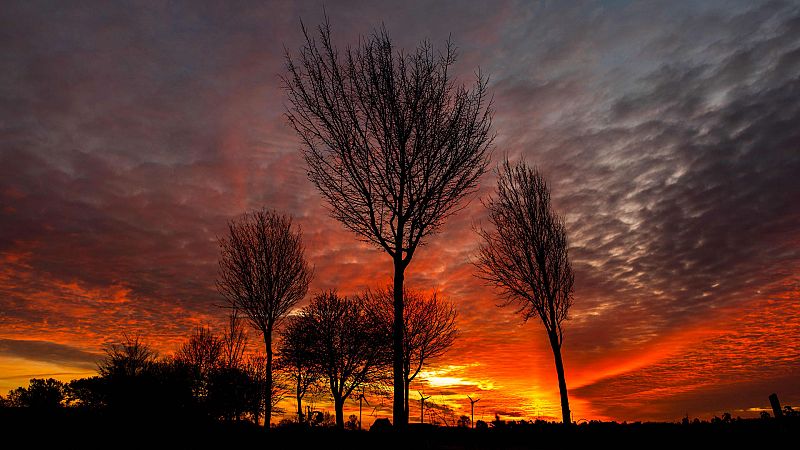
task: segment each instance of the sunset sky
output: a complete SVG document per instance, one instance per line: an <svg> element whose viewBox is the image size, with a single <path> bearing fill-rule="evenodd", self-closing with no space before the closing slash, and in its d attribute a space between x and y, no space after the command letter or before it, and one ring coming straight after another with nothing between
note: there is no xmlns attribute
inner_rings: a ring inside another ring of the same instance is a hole
<svg viewBox="0 0 800 450"><path fill-rule="evenodd" d="M295 53L303 41L299 21L315 27L327 9L336 42L344 46L383 23L399 47L412 48L425 37L440 47L450 34L460 50L456 76L468 83L477 67L491 76L496 137L492 167L506 154L538 165L549 180L556 209L565 216L575 277L574 308L565 329L564 360L574 419L677 421L683 416L756 415L775 391L784 404L800 405L800 20L800 3L778 2L338 2L3 2L0 14L0 394L39 376L69 379L92 375L103 346L137 332L163 354L171 353L200 323L219 328L226 315L214 286L218 254L217 241L230 219L252 208L268 207L292 214L300 225L315 275L310 294L334 287L347 296L391 281L391 262L386 254L361 242L326 214L323 200L306 177L298 140L284 117L286 99L280 84L285 49ZM524 322L475 277L476 225L487 223L481 201L494 190L494 173L486 173L477 196L416 254L405 277L410 288L439 292L458 306L460 337L450 352L432 364L413 388L462 414L470 411L466 394L479 396L475 418L559 418L558 388L552 356L541 323ZM373 399L374 416L390 416L391 402ZM412 403L411 420L419 417L418 403Z"/></svg>

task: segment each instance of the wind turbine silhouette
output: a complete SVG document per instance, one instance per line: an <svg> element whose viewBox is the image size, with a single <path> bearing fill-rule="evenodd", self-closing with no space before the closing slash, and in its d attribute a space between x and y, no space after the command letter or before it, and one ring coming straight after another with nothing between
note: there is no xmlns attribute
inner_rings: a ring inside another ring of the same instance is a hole
<svg viewBox="0 0 800 450"><path fill-rule="evenodd" d="M468 394L467 396L471 404L471 423L473 430L475 426L474 419L474 404L481 400L479 399L481 398L477 398L473 400Z"/></svg>
<svg viewBox="0 0 800 450"><path fill-rule="evenodd" d="M369 402L365 399L363 387L357 398L359 402L359 430L362 430L362 403L366 403L369 407L370 406Z"/></svg>
<svg viewBox="0 0 800 450"><path fill-rule="evenodd" d="M421 415L421 423L424 423L424 401L431 397L430 395L426 397L419 391L418 392L419 396L420 394Z"/></svg>

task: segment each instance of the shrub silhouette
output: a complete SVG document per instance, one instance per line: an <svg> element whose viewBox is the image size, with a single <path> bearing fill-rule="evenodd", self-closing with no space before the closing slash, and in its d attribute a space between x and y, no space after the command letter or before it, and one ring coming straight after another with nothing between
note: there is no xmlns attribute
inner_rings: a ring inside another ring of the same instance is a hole
<svg viewBox="0 0 800 450"><path fill-rule="evenodd" d="M21 387L9 392L6 402L8 406L29 408L41 410L51 410L63 407L66 399L66 387L64 383L52 378L43 379L39 378L31 378L27 388Z"/></svg>

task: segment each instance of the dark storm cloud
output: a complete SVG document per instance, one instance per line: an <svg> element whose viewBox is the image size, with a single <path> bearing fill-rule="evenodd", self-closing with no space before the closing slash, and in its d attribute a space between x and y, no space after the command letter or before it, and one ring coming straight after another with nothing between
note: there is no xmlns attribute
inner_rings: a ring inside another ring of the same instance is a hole
<svg viewBox="0 0 800 450"><path fill-rule="evenodd" d="M278 85L284 46L297 47L300 16L316 21L323 10L316 4L301 6L278 2L270 4L238 4L228 7L195 4L122 8L111 5L38 5L33 3L11 4L4 14L2 84L4 140L0 163L3 232L0 236L0 250L21 253L28 242L47 249L31 255L36 271L67 280L78 279L94 286L125 280L137 294L207 304L216 268L215 240L229 218L251 207L266 205L301 215L321 215L303 171L294 140L282 118L284 100ZM371 9L355 4L332 15L339 24ZM480 7L463 9L464 17L486 18ZM363 33L380 22L372 19L361 27ZM339 26L346 33L353 27Z"/></svg>
<svg viewBox="0 0 800 450"><path fill-rule="evenodd" d="M528 158L544 166L551 179L560 209L566 213L574 247L572 251L578 277L575 321L571 324L568 342L571 354L586 355L637 349L635 345L654 340L679 328L712 323L715 310L748 302L790 289L779 301L797 304L797 269L800 258L800 205L800 128L800 67L798 63L800 13L796 5L769 3L714 20L715 37L688 50L665 38L657 38L644 47L661 55L675 50L694 57L668 60L650 69L631 64L626 87L591 94L596 104L577 103L592 113L561 114L559 124L537 130L538 136L516 143ZM613 416L634 418L643 412L618 407L670 378L678 384L706 362L690 353L675 361L600 382L596 391L593 386L576 390L577 395L599 400ZM759 352L759 341L742 331L740 347L722 346L715 340L702 343L732 358L719 364L720 368L745 367L731 383L746 384L765 377L784 378L780 364L736 359L741 352ZM702 402L712 397L720 405L723 389L712 396L693 391L677 394L659 391L659 411L650 417L676 416L682 407L698 411ZM761 352L794 368L800 364L796 354L782 356ZM743 396L728 405L763 404L763 396ZM546 101L537 91L551 81L533 84L531 103ZM604 83L589 77L576 85L620 85L619 79ZM512 96L517 101L526 102L517 85ZM709 377L721 378L725 369ZM654 372L660 376L643 383ZM786 333L797 333L794 324Z"/></svg>
<svg viewBox="0 0 800 450"><path fill-rule="evenodd" d="M605 127L583 134L579 123L547 153L556 159L555 177L564 172L577 175L569 184L556 180L568 212L596 210L593 214L578 214L571 226L574 234L576 263L582 267L584 286L593 291L622 294L625 309L632 297L655 306L650 313L667 322L687 320L703 308L719 306L748 297L791 274L790 263L800 260L800 249L786 244L796 241L800 208L795 200L800 194L800 132L793 124L800 121L800 80L795 72L786 72L782 65L800 46L796 15L783 16L772 32L743 49L721 57L721 63L712 67L702 62L677 67L666 64L640 78L640 91L611 100L608 116L600 116ZM758 55L749 71L731 78L729 64L743 54Z"/></svg>
<svg viewBox="0 0 800 450"><path fill-rule="evenodd" d="M0 354L8 355L37 361L41 361L53 363L58 363L73 367L89 369L94 369L100 355L83 351L77 348L52 342L29 340L0 339Z"/></svg>
<svg viewBox="0 0 800 450"><path fill-rule="evenodd" d="M667 278L687 276L696 293L717 275L743 261L751 270L774 256L769 249L753 255L765 240L775 245L792 233L798 210L792 200L800 188L794 173L800 163L796 128L791 126L798 113L797 72L785 68L797 63L798 40L798 7L776 3L728 13L727 19L715 13L716 36L704 38L708 44L682 49L681 54L696 55L684 61L671 59L651 68L647 60L650 53L670 54L672 27L682 29L698 19L678 16L640 43L641 53L632 52L629 65L582 73L586 66L578 66L572 82L550 76L544 66L543 78L498 85L500 101L511 109L513 102L543 114L561 101L560 121L552 125L528 120L528 116L506 119L512 129L529 127L529 133L507 137L517 151L548 169L555 194L575 234L577 260L611 266L615 279L593 280L619 289L639 283L661 290ZM596 41L606 42L602 26L591 26L609 19L603 16L571 25L576 28L587 26ZM623 34L643 21L641 16L631 24L619 23ZM634 280L646 272L660 278L643 283ZM609 55L594 55L599 65L608 65ZM580 32L572 37L589 46L584 35ZM598 88L590 94L580 87ZM749 66L736 62L743 59L751 61ZM588 114L572 110L587 107ZM553 96L566 85L572 88Z"/></svg>
<svg viewBox="0 0 800 450"><path fill-rule="evenodd" d="M68 280L78 279L93 286L125 281L140 295L207 304L215 267L215 239L228 217L244 208L254 180L282 158L257 144L258 134L236 142L237 127L257 126L238 121L249 105L237 110L235 86L247 75L236 70L253 46L275 38L269 28L255 30L248 45L233 45L237 35L228 37L228 47L210 52L210 46L224 34L199 17L168 10L122 10L105 6L84 9L62 5L49 13L21 10L6 32L9 51L4 61L3 98L13 100L5 112L5 140L1 160L4 228L0 244L5 251L14 251L32 241L40 247L30 263L41 273ZM280 62L265 60L255 66L270 80ZM246 87L258 94L254 79ZM252 174L245 173L244 166L256 169ZM258 146L254 155L244 152Z"/></svg>

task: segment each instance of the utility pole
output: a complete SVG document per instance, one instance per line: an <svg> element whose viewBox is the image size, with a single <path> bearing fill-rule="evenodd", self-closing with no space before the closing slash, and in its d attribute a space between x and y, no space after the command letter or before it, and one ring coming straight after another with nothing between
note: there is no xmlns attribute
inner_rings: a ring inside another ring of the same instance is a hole
<svg viewBox="0 0 800 450"><path fill-rule="evenodd" d="M469 395L467 396L471 404L471 423L473 430L475 426L474 419L474 405L481 399L479 398L473 400Z"/></svg>
<svg viewBox="0 0 800 450"><path fill-rule="evenodd" d="M769 400L772 408L775 419L781 419L783 416L783 412L777 395L778 394L774 393L769 396Z"/></svg>
<svg viewBox="0 0 800 450"><path fill-rule="evenodd" d="M419 395L420 395L421 415L421 423L424 423L424 401L431 397L429 396L425 397L422 393L418 391Z"/></svg>

